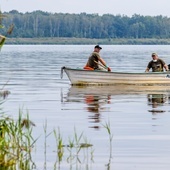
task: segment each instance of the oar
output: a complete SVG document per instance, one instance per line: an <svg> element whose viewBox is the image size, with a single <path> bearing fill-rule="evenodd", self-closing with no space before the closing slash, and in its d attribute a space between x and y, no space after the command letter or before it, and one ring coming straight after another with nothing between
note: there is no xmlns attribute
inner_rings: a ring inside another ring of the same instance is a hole
<svg viewBox="0 0 170 170"><path fill-rule="evenodd" d="M109 68L103 65L104 64L98 63L98 62L94 60L95 64L96 63L105 69L107 69Z"/></svg>

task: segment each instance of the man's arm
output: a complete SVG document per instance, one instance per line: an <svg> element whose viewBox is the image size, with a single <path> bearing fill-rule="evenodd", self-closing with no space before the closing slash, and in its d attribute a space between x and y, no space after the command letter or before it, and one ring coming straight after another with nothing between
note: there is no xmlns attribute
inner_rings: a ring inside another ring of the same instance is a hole
<svg viewBox="0 0 170 170"><path fill-rule="evenodd" d="M149 68L147 67L145 71L145 72L149 72Z"/></svg>
<svg viewBox="0 0 170 170"><path fill-rule="evenodd" d="M110 73L111 69L111 68L107 66L105 61L101 58L99 58L99 60L106 68Z"/></svg>
<svg viewBox="0 0 170 170"><path fill-rule="evenodd" d="M151 61L150 61L147 66L145 72L149 72L149 71L152 66L151 65Z"/></svg>
<svg viewBox="0 0 170 170"><path fill-rule="evenodd" d="M101 58L99 58L99 60L103 65L107 67L106 64L106 62Z"/></svg>
<svg viewBox="0 0 170 170"><path fill-rule="evenodd" d="M169 72L169 69L167 65L165 63L164 66L163 66L167 72L168 70Z"/></svg>

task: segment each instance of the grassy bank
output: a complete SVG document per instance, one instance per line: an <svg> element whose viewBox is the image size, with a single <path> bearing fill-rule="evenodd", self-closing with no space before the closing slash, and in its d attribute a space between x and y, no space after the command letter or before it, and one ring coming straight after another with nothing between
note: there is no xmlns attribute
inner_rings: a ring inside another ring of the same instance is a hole
<svg viewBox="0 0 170 170"><path fill-rule="evenodd" d="M170 43L170 39L115 39L117 38L109 39L97 39L79 38L52 38L48 37L50 38L7 38L6 40L6 44L48 44L67 45L71 44L75 45L94 44L114 45L151 45L169 45Z"/></svg>

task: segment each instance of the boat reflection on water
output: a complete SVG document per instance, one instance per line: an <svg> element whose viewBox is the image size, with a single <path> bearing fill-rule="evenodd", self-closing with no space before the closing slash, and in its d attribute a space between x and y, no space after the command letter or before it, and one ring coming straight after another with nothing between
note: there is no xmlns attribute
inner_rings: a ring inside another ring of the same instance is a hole
<svg viewBox="0 0 170 170"><path fill-rule="evenodd" d="M165 105L169 98L167 94L148 94L148 105L151 105L152 106L152 110L149 110L149 112L152 112L154 114L159 113L163 113L167 111L160 109L159 108L159 107Z"/></svg>
<svg viewBox="0 0 170 170"><path fill-rule="evenodd" d="M100 121L100 115L101 117L100 111L103 111L107 109L106 104L110 104L110 102L111 96L109 95L98 95L86 94L85 96L84 94L85 102L87 105L87 111L93 113L88 116L90 117L88 117L91 123L99 123ZM96 129L100 127L96 125L95 126L91 126L92 128L96 128Z"/></svg>
<svg viewBox="0 0 170 170"><path fill-rule="evenodd" d="M88 119L90 123L91 124L90 128L93 128L98 129L101 121L101 112L102 112L108 111L109 107L108 104L110 104L111 94L110 96L110 91L106 90L106 88L102 87L104 88L93 86L72 86L69 90L65 102L70 102L75 103L73 102L80 103L84 103L85 105L84 109L91 114L88 115ZM92 123L93 124L95 125L92 126Z"/></svg>
<svg viewBox="0 0 170 170"><path fill-rule="evenodd" d="M88 116L89 121L91 126L89 127L97 129L102 126L101 125L102 115L101 113L105 112L109 112L109 110L114 108L113 107L112 102L117 102L119 99L119 102L126 102L122 100L124 99L129 99L129 95L132 98L133 95L138 98L139 95L146 95L146 100L148 100L148 105L150 106L151 105L153 109L148 111L154 113L161 113L165 111L158 109L159 107L160 106L166 102L168 98L168 94L170 94L170 87L160 86L130 86L120 85L118 86L73 86L70 88L68 94L67 92L66 102L72 102L81 103L85 104L85 110L90 113Z"/></svg>

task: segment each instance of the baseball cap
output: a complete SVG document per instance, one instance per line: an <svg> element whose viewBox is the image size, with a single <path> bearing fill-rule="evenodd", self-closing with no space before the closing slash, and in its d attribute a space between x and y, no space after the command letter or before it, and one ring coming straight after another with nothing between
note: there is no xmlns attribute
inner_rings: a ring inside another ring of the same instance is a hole
<svg viewBox="0 0 170 170"><path fill-rule="evenodd" d="M95 48L97 48L101 49L103 48L98 45L96 45Z"/></svg>
<svg viewBox="0 0 170 170"><path fill-rule="evenodd" d="M152 53L152 56L157 56L157 54L156 53Z"/></svg>

